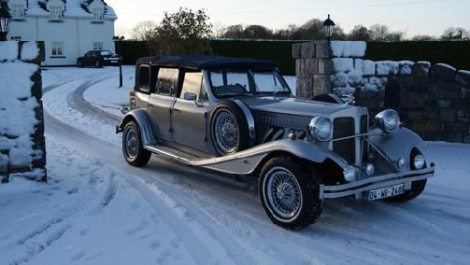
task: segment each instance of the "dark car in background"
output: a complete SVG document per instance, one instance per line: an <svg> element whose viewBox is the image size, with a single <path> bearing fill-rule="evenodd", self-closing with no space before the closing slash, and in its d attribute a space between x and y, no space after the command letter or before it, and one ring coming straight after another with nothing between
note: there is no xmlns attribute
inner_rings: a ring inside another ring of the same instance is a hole
<svg viewBox="0 0 470 265"><path fill-rule="evenodd" d="M108 50L101 49L99 50L92 50L88 51L85 55L77 58L77 66L79 67L92 66L97 68L108 65L119 65L120 57L116 54Z"/></svg>

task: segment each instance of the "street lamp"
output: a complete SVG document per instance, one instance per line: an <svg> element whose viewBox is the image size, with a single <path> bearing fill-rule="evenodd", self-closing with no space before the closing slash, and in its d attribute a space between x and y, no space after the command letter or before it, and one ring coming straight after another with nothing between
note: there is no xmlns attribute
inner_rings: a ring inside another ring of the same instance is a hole
<svg viewBox="0 0 470 265"><path fill-rule="evenodd" d="M7 2L2 0L0 2L0 41L6 41L6 35L8 34L9 30L9 25L11 20L11 16L9 12L9 8Z"/></svg>
<svg viewBox="0 0 470 265"><path fill-rule="evenodd" d="M330 19L330 15L328 13L328 18L324 21L323 26L324 34L327 41L330 41L333 33L333 29L335 25L335 23Z"/></svg>
<svg viewBox="0 0 470 265"><path fill-rule="evenodd" d="M119 87L121 87L123 86L122 69L122 64L121 47L121 41L125 39L124 38L123 36L119 37L117 36L115 36L112 38L115 44L115 49L119 56L119 63L118 61L119 67Z"/></svg>

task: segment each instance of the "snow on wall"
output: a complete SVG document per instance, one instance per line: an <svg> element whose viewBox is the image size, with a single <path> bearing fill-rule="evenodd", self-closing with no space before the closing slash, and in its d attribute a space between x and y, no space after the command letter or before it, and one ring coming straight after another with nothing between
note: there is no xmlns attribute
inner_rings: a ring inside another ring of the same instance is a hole
<svg viewBox="0 0 470 265"><path fill-rule="evenodd" d="M392 75L411 75L413 67L415 63L411 61L374 61L361 59L365 55L366 47L366 43L362 41L333 41L330 43L333 58L332 59L334 73L331 77L333 92L340 94L345 94L353 93L358 86L363 90L378 91L383 89L388 80L387 76ZM431 64L428 62L419 62L423 64Z"/></svg>
<svg viewBox="0 0 470 265"><path fill-rule="evenodd" d="M30 169L32 172L25 173L30 177L39 178L43 177L45 173L40 170L31 168L34 160L46 155L40 150L34 150L34 140L32 136L35 133L37 126L41 121L36 118L36 109L41 106L37 101L35 95L32 95L32 87L35 85L31 78L39 69L39 65L35 63L30 62L38 57L40 51L36 42L25 42L20 44L15 41L9 41L5 42L0 42L0 81L0 116L0 175L4 174L8 175L11 168L16 169Z"/></svg>

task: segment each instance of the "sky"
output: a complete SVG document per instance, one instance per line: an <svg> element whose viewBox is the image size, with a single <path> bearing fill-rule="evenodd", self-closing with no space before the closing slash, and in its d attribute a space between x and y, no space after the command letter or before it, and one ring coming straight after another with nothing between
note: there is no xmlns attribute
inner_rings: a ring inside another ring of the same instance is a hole
<svg viewBox="0 0 470 265"><path fill-rule="evenodd" d="M162 20L164 12L173 13L178 11L179 7L186 7L194 10L205 9L216 32L226 26L241 24L245 26L256 24L262 25L273 30L285 28L290 24L301 25L313 18L326 19L327 14L331 14L331 19L348 34L356 25L363 25L367 27L376 24L383 24L388 26L390 31L402 31L410 38L417 35L429 35L439 37L448 27L461 27L470 31L470 18L467 13L470 8L470 1L466 0L328 0L321 1L303 0L271 0L268 5L266 0L245 0L231 1L209 0L178 0L166 1L144 0L133 0L130 5L128 1L116 0L106 0L106 2L114 8L118 18L115 25L116 34L128 36L136 24L145 20L150 20L158 23Z"/></svg>

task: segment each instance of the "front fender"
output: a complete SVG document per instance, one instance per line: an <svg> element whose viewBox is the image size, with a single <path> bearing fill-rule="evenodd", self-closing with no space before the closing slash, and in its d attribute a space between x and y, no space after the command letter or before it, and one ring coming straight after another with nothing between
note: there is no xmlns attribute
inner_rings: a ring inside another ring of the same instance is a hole
<svg viewBox="0 0 470 265"><path fill-rule="evenodd" d="M378 129L371 130L372 135L369 136L368 139L371 143L389 158L395 161L397 161L399 158L408 157L411 152L413 148L418 148L422 153L426 147L425 143L419 135L410 130L406 128L400 128L400 129L392 133L387 134Z"/></svg>
<svg viewBox="0 0 470 265"><path fill-rule="evenodd" d="M157 140L157 135L158 135L148 116L144 109L134 109L127 113L123 118L120 124L116 126L116 133L119 133L123 131L126 124L131 121L135 121L139 127L141 132L142 145L144 146L149 145L156 144Z"/></svg>
<svg viewBox="0 0 470 265"><path fill-rule="evenodd" d="M343 168L347 167L348 163L345 159L329 149L321 146L312 142L303 141L299 140L293 140L285 139L272 142L272 151L282 151L290 153L300 158L318 163L323 163L326 159L330 159Z"/></svg>

